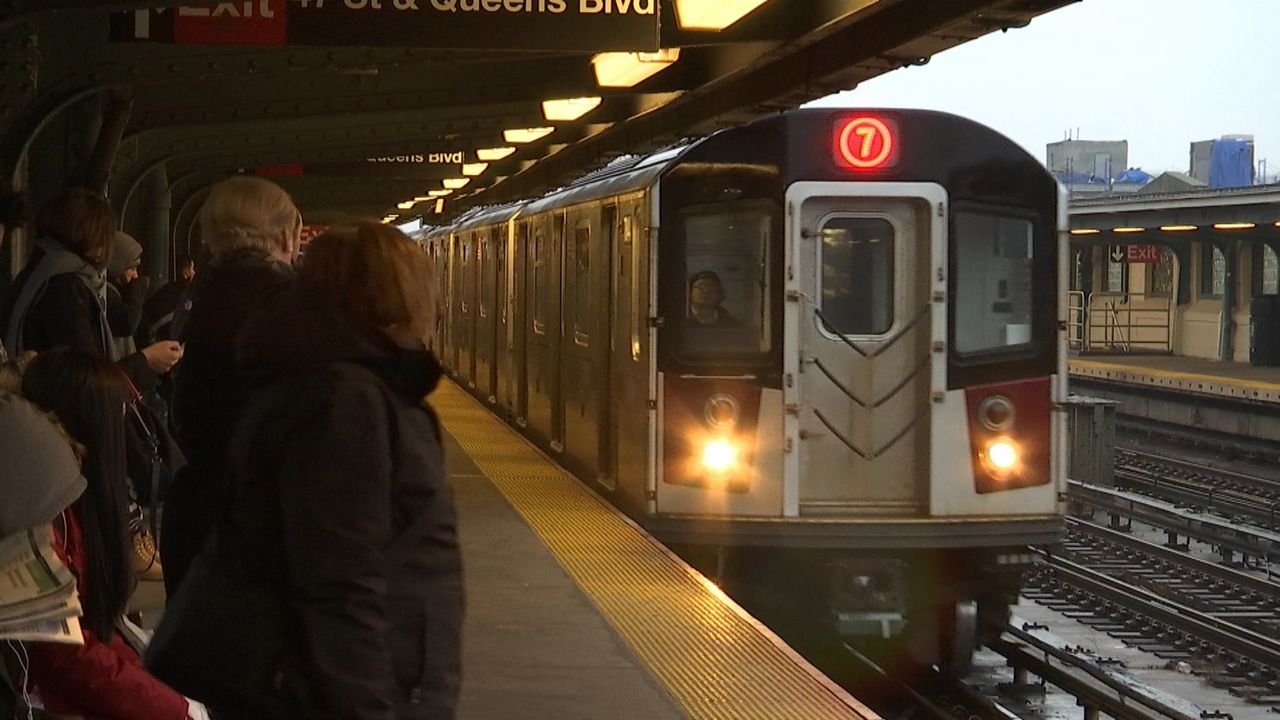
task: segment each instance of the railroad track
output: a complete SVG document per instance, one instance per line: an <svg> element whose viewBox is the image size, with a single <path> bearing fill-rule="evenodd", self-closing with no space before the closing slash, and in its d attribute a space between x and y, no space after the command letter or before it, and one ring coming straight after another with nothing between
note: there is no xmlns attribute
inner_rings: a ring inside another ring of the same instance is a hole
<svg viewBox="0 0 1280 720"><path fill-rule="evenodd" d="M1115 479L1118 486L1185 505L1192 506L1274 530L1280 529L1280 481L1217 468L1211 468L1189 461L1133 449L1116 449Z"/></svg>
<svg viewBox="0 0 1280 720"><path fill-rule="evenodd" d="M1025 596L1136 647L1173 662L1186 662L1214 683L1229 688L1242 697L1258 703L1280 704L1280 641L1226 619L1165 597L1058 556L1042 553L1042 559L1028 579Z"/></svg>

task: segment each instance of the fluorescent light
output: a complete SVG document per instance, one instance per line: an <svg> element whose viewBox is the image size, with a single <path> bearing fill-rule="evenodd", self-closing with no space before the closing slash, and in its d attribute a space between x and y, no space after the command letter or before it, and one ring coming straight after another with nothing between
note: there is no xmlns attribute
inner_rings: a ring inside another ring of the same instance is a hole
<svg viewBox="0 0 1280 720"><path fill-rule="evenodd" d="M480 175L488 168L488 162L481 162L479 163L470 163L462 165L462 171L464 175L472 177Z"/></svg>
<svg viewBox="0 0 1280 720"><path fill-rule="evenodd" d="M580 97L563 99L547 100L542 102L542 110L545 119L549 121L572 121L578 119L600 105L603 100L599 97Z"/></svg>
<svg viewBox="0 0 1280 720"><path fill-rule="evenodd" d="M476 151L477 158L481 161L490 162L497 161L509 156L517 151L512 147L498 147L494 148L480 149Z"/></svg>
<svg viewBox="0 0 1280 720"><path fill-rule="evenodd" d="M1069 234L1076 235L1092 235L1101 233L1099 229L1072 229Z"/></svg>
<svg viewBox="0 0 1280 720"><path fill-rule="evenodd" d="M453 190L449 189L444 189L440 190L433 190L429 191L428 195L432 198L437 198L446 196L453 193Z"/></svg>
<svg viewBox="0 0 1280 720"><path fill-rule="evenodd" d="M449 178L443 180L443 184L446 189L454 190L462 188L471 182L471 178Z"/></svg>
<svg viewBox="0 0 1280 720"><path fill-rule="evenodd" d="M422 196L416 196L413 198L413 202L416 203L424 202L430 199L430 196L426 195Z"/></svg>
<svg viewBox="0 0 1280 720"><path fill-rule="evenodd" d="M383 218L381 222L384 224L388 224L399 218L399 216L395 214L389 214Z"/></svg>
<svg viewBox="0 0 1280 720"><path fill-rule="evenodd" d="M408 210L414 206L415 202L411 200L398 203L396 208L403 210Z"/></svg>
<svg viewBox="0 0 1280 720"><path fill-rule="evenodd" d="M519 144L533 142L549 135L554 131L554 127L538 127L536 128L510 129L504 130L503 135L505 141L511 143Z"/></svg>
<svg viewBox="0 0 1280 720"><path fill-rule="evenodd" d="M1112 233L1125 234L1140 233L1145 232L1145 228L1141 227L1118 227L1112 229Z"/></svg>
<svg viewBox="0 0 1280 720"><path fill-rule="evenodd" d="M682 29L711 30L723 30L763 4L767 0L675 0L675 5L678 24Z"/></svg>
<svg viewBox="0 0 1280 720"><path fill-rule="evenodd" d="M1159 228L1161 231L1170 232L1184 232L1197 230L1199 228L1194 225L1166 225Z"/></svg>
<svg viewBox="0 0 1280 720"><path fill-rule="evenodd" d="M632 87L664 69L678 60L680 52L679 48L670 48L651 53L615 52L597 54L593 57L592 62L597 84L602 87Z"/></svg>
<svg viewBox="0 0 1280 720"><path fill-rule="evenodd" d="M435 214L442 214L444 211L445 201L443 197L436 199L435 210Z"/></svg>
<svg viewBox="0 0 1280 720"><path fill-rule="evenodd" d="M1214 229L1225 230L1230 230L1251 229L1256 227L1256 223L1242 222L1231 222L1227 223L1215 223L1213 226Z"/></svg>

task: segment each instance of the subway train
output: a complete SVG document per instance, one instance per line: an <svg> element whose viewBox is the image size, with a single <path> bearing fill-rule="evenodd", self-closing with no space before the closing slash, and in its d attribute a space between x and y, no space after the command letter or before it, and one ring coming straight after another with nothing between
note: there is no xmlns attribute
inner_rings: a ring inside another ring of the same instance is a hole
<svg viewBox="0 0 1280 720"><path fill-rule="evenodd" d="M568 186L518 203L473 210L418 237L435 261L446 300L437 351L456 381L662 542L719 560L706 564L713 577L729 558L750 558L798 605L811 606L838 635L887 637L919 661L961 670L985 634L1003 623L1031 558L1026 546L1061 540L1065 467L1065 197L1043 166L1010 140L975 122L939 112L879 109L800 109L712 134L648 156L622 158Z"/></svg>

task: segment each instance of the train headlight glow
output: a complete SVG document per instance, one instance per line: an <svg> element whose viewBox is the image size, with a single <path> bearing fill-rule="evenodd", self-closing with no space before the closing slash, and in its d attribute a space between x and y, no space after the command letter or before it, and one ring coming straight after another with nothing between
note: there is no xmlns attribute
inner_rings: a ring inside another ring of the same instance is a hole
<svg viewBox="0 0 1280 720"><path fill-rule="evenodd" d="M739 451L735 444L726 439L716 439L708 442L704 447L702 455L702 462L705 468L714 474L725 474L734 468L738 463Z"/></svg>
<svg viewBox="0 0 1280 720"><path fill-rule="evenodd" d="M1008 438L998 438L989 442L986 446L984 454L985 459L990 468L998 473L1005 474L1014 470L1019 462L1020 453L1017 444Z"/></svg>

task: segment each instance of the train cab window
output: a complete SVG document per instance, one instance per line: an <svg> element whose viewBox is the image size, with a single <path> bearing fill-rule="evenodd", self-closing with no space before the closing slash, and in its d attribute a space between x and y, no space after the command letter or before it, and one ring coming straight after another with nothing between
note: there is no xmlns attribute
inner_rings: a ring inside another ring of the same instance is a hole
<svg viewBox="0 0 1280 720"><path fill-rule="evenodd" d="M547 249L545 239L545 234L540 226L534 230L534 241L533 245L534 257L533 288L533 329L535 333L542 334L546 333L547 298L548 284L547 278L548 264Z"/></svg>
<svg viewBox="0 0 1280 720"><path fill-rule="evenodd" d="M994 351L1032 342L1032 296L1033 225L1027 220L999 215L974 212L956 212L954 222L952 252L955 259L953 294L955 311L954 346L958 353L965 354Z"/></svg>
<svg viewBox="0 0 1280 720"><path fill-rule="evenodd" d="M573 253L572 261L574 274L573 285L573 320L574 340L578 345L587 346L590 340L591 322L591 295L590 290L591 268L590 243L590 224L586 221L580 221L575 227L572 249Z"/></svg>
<svg viewBox="0 0 1280 720"><path fill-rule="evenodd" d="M773 214L771 206L756 205L690 213L683 219L686 253L685 311L682 326L682 354L688 357L731 354L753 354L768 351L771 340L769 301L769 253L772 240Z"/></svg>
<svg viewBox="0 0 1280 720"><path fill-rule="evenodd" d="M895 230L886 218L837 216L826 219L821 230L820 259L820 312L829 330L844 335L879 335L889 331L894 319Z"/></svg>

